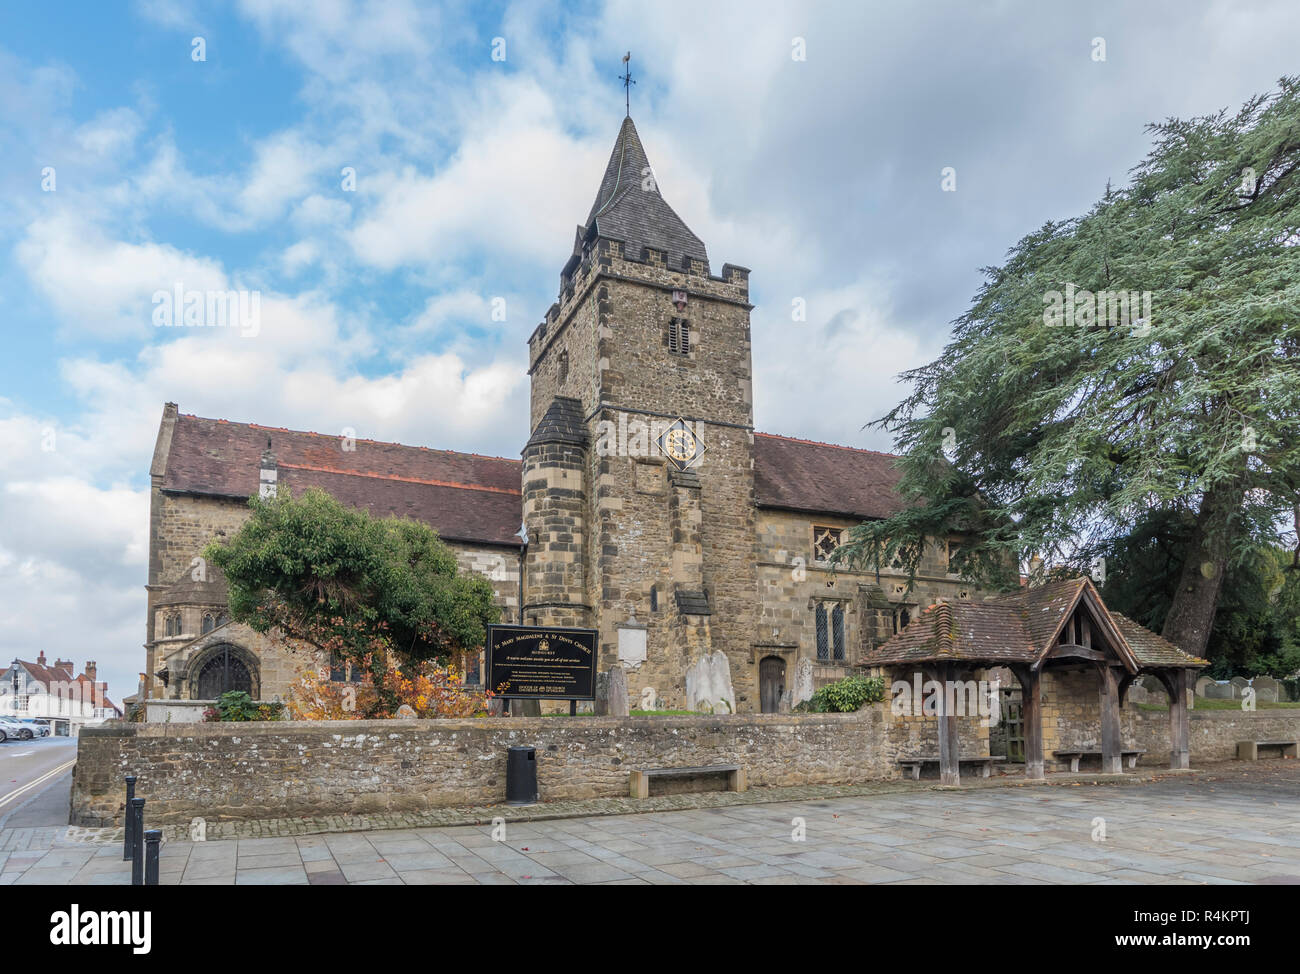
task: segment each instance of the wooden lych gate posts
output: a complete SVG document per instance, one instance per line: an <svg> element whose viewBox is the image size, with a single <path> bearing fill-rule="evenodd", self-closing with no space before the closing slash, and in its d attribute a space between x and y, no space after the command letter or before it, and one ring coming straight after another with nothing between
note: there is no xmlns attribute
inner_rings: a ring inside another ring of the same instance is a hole
<svg viewBox="0 0 1300 974"><path fill-rule="evenodd" d="M1043 675L1092 672L1097 680L1101 773L1122 774L1124 753L1135 759L1143 750L1123 747L1120 713L1128 688L1141 674L1155 675L1170 697L1170 768L1185 769L1190 766L1188 694L1195 672L1209 662L1186 654L1161 637L1121 615L1109 611L1089 579L1079 578L1030 587L1013 594L984 601L939 602L927 608L907 627L867 655L862 665L890 670L896 679L918 672L944 689L936 715L940 782L946 785L959 785L961 761L989 760L988 756L960 754L959 737L961 711L953 712L954 688L983 669L1007 666L1021 686L1020 714L1026 779L1042 779L1045 774L1043 711L1045 685L1059 691L1070 683L1056 678L1046 682ZM1073 761L1093 750L1071 751Z"/></svg>

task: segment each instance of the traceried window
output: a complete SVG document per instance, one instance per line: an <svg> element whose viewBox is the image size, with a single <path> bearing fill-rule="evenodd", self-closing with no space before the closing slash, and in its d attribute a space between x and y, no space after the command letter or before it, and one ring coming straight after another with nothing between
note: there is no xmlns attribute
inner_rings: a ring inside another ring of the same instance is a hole
<svg viewBox="0 0 1300 974"><path fill-rule="evenodd" d="M814 559L818 561L828 561L832 554L842 544L842 529L819 526L813 526L813 537Z"/></svg>
<svg viewBox="0 0 1300 974"><path fill-rule="evenodd" d="M828 604L819 602L816 606L815 614L817 649L817 660L839 662L845 660L845 623L843 606L837 603L828 608Z"/></svg>
<svg viewBox="0 0 1300 974"><path fill-rule="evenodd" d="M669 351L674 354L688 355L690 350L690 328L689 323L686 319L673 317L670 322L668 340Z"/></svg>
<svg viewBox="0 0 1300 974"><path fill-rule="evenodd" d="M202 620L201 633L205 634L212 631L215 627L215 617L210 613L205 613Z"/></svg>

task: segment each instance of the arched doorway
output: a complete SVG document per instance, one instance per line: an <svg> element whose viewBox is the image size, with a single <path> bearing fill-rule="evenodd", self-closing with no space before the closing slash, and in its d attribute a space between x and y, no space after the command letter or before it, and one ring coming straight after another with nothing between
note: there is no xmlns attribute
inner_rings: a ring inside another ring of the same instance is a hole
<svg viewBox="0 0 1300 974"><path fill-rule="evenodd" d="M193 699L208 700L218 699L224 692L237 691L245 692L256 698L258 693L255 665L251 666L244 653L231 644L223 644L214 648L210 656L200 664L194 682Z"/></svg>
<svg viewBox="0 0 1300 974"><path fill-rule="evenodd" d="M761 713L775 713L779 711L780 701L785 689L786 661L779 656L766 656L759 663L759 682Z"/></svg>

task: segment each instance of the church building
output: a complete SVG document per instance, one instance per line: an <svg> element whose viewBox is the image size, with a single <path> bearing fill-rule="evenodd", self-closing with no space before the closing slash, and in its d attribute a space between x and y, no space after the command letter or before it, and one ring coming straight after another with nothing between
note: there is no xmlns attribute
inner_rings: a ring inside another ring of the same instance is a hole
<svg viewBox="0 0 1300 974"><path fill-rule="evenodd" d="M599 670L623 666L633 707L775 712L807 696L810 688L847 675L924 607L938 600L982 598L948 568L955 539L934 539L910 594L903 571L832 572L827 560L852 526L899 511L898 474L891 455L754 431L748 268L724 262L715 272L705 246L662 196L631 117L624 118L594 202L561 269L558 299L529 338L530 436L515 460L201 418L165 405L151 468L146 691L153 698L208 701L231 688L268 700L285 694L301 661L288 649L228 619L224 581L200 557L205 544L239 529L251 495L318 487L377 516L405 516L430 524L457 554L462 567L490 578L505 622L595 628L599 633Z"/></svg>

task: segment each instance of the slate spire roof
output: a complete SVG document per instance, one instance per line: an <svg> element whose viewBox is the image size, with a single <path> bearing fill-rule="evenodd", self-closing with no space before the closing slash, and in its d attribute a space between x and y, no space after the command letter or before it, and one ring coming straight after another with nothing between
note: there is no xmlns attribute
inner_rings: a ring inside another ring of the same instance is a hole
<svg viewBox="0 0 1300 974"><path fill-rule="evenodd" d="M625 255L634 260L642 259L644 247L662 251L666 262L671 268L682 269L691 258L708 264L705 246L663 198L656 180L652 180L648 189L643 187L650 172L650 163L630 115L624 119L595 199L584 226L579 227L574 253L579 254L584 240L597 236L623 241Z"/></svg>

